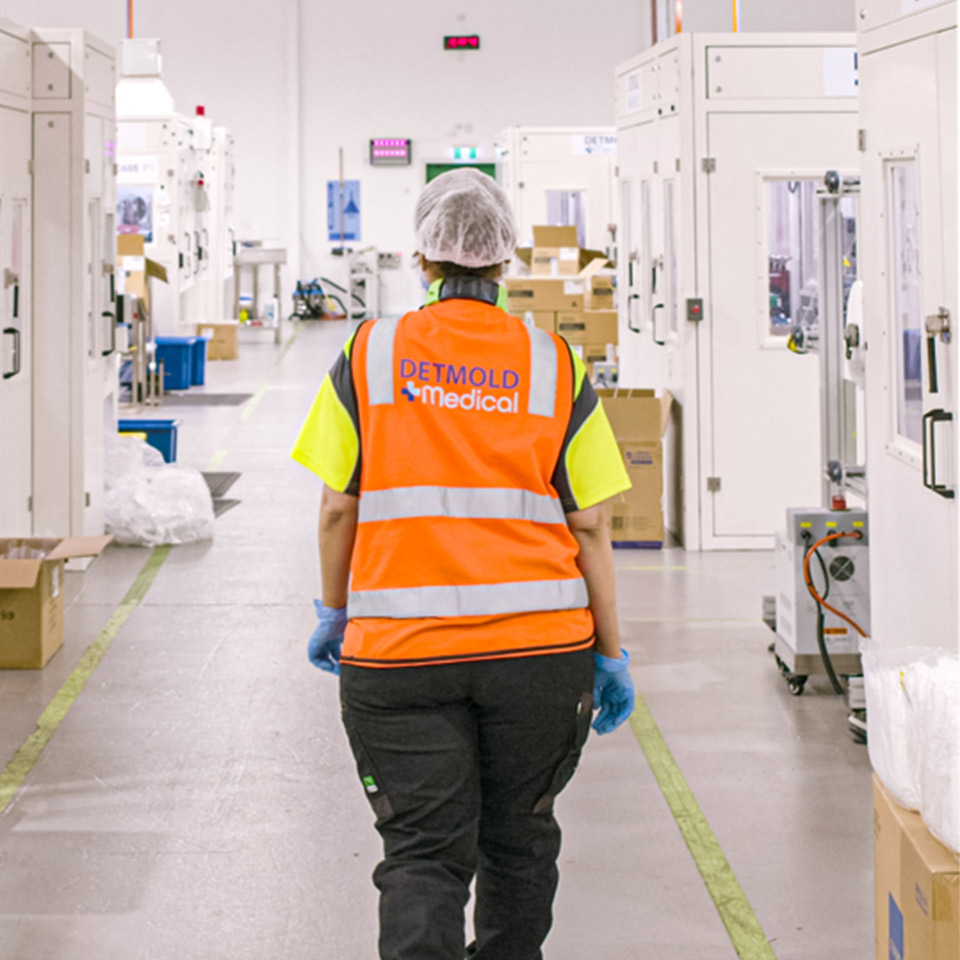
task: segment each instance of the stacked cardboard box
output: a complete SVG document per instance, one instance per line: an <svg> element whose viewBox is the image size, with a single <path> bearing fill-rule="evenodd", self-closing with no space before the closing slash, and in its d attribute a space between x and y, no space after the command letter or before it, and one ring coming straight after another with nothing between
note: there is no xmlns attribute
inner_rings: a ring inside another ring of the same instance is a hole
<svg viewBox="0 0 960 960"><path fill-rule="evenodd" d="M918 814L904 809L896 803L878 779L874 777L875 890L876 960L921 958L925 960L957 960L960 952L960 858L933 837Z"/></svg>
<svg viewBox="0 0 960 960"><path fill-rule="evenodd" d="M516 251L518 258L530 271L529 276L506 278L508 310L543 329L562 334L584 360L591 375L594 362L614 361L618 339L618 321L615 307L612 265L603 253L578 248L576 227L534 227L534 248Z"/></svg>
<svg viewBox="0 0 960 960"><path fill-rule="evenodd" d="M234 360L238 358L238 338L239 320L224 320L222 321L209 321L198 324L196 329L197 335L207 338L207 360Z"/></svg>
<svg viewBox="0 0 960 960"><path fill-rule="evenodd" d="M615 497L612 502L611 517L611 538L615 547L661 548L664 540L663 497L663 439L669 422L672 397L667 391L659 399L652 390L628 390L598 389L598 393L613 430L632 484L632 489Z"/></svg>

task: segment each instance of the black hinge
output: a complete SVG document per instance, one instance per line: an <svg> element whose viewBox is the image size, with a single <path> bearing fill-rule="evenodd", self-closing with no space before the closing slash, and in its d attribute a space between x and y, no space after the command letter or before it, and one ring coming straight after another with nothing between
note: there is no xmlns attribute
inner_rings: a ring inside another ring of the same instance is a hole
<svg viewBox="0 0 960 960"><path fill-rule="evenodd" d="M713 493L720 492L721 488L721 478L717 477L707 477L707 491Z"/></svg>
<svg viewBox="0 0 960 960"><path fill-rule="evenodd" d="M709 174L715 172L717 166L715 158L709 157L704 157L702 160L702 171Z"/></svg>
<svg viewBox="0 0 960 960"><path fill-rule="evenodd" d="M858 130L857 139L858 145L858 149L861 153L866 151L866 130L862 128Z"/></svg>

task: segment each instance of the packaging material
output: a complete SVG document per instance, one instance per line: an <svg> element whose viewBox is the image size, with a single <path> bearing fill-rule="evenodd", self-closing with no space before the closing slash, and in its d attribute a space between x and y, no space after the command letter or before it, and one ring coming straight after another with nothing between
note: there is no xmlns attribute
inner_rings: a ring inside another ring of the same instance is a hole
<svg viewBox="0 0 960 960"><path fill-rule="evenodd" d="M611 513L611 537L615 547L661 548L664 540L664 526L662 502L663 488L663 439L669 423L672 396L666 391L658 398L652 390L624 389L597 389L620 448L633 488L613 498Z"/></svg>
<svg viewBox="0 0 960 960"><path fill-rule="evenodd" d="M97 556L112 539L108 536L59 539L0 539L0 669L38 669L43 667L63 644L63 603L64 561L71 558Z"/></svg>
<svg viewBox="0 0 960 960"><path fill-rule="evenodd" d="M105 513L107 529L119 544L154 546L162 544L180 544L213 538L215 520L212 498L206 482L199 471L173 464L157 463L155 450L136 437L108 435Z"/></svg>
<svg viewBox="0 0 960 960"><path fill-rule="evenodd" d="M540 226L533 228L533 248L520 248L515 251L518 260L528 267L532 276L561 277L570 277L577 276L592 262L599 259L609 266L605 253L601 251L580 248L576 226Z"/></svg>
<svg viewBox="0 0 960 960"><path fill-rule="evenodd" d="M225 320L224 321L208 322L198 324L196 329L197 335L207 339L207 360L234 360L238 358L238 340L239 320Z"/></svg>
<svg viewBox="0 0 960 960"><path fill-rule="evenodd" d="M145 239L142 235L132 234L119 234L117 238L118 246L118 293L127 296L134 296L142 300L149 314L151 309L150 280L156 279L164 283L169 282L165 267L145 256Z"/></svg>
<svg viewBox="0 0 960 960"><path fill-rule="evenodd" d="M919 815L900 806L875 775L873 783L875 850L875 960L956 960L960 952L960 860L931 834Z"/></svg>
<svg viewBox="0 0 960 960"><path fill-rule="evenodd" d="M914 663L905 671L903 685L911 706L915 728L914 740L919 746L919 811L927 827L938 840L954 852L960 851L960 657L953 655L941 655L935 662L923 661Z"/></svg>
<svg viewBox="0 0 960 960"><path fill-rule="evenodd" d="M920 765L921 749L913 709L904 682L906 671L919 662L935 662L940 652L931 648L913 647L889 650L872 643L862 643L861 649L868 722L868 752L874 771L899 805L910 810L920 810Z"/></svg>
<svg viewBox="0 0 960 960"><path fill-rule="evenodd" d="M601 256L594 259L581 270L581 276L585 281L585 309L592 311L611 311L616 309L615 291L616 287L615 272L606 258Z"/></svg>
<svg viewBox="0 0 960 960"><path fill-rule="evenodd" d="M556 330L572 344L618 343L618 315L616 311L599 311L582 310L557 312Z"/></svg>
<svg viewBox="0 0 960 960"><path fill-rule="evenodd" d="M503 280L507 291L507 310L514 315L521 317L528 311L537 312L548 311L552 312L578 310L583 308L585 283L577 277L567 279L542 277L508 277Z"/></svg>

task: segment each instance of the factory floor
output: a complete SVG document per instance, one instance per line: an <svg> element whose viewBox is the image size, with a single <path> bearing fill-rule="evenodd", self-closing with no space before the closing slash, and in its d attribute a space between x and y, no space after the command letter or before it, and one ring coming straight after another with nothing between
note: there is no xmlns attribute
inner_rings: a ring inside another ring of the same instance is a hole
<svg viewBox="0 0 960 960"><path fill-rule="evenodd" d="M241 360L209 364L206 392L252 394L243 406L175 406L160 412L180 419L180 462L242 474L228 495L243 502L217 519L214 541L171 549L159 568L142 575L150 549L110 547L86 572L67 575L65 645L43 671L0 672L0 784L24 781L0 815L0 957L4 960L362 960L376 957L376 897L369 877L378 859L378 841L339 721L337 682L309 665L304 652L319 584L314 531L320 482L287 458L293 439L324 373L347 335L345 323L307 325L281 348L269 338L241 344ZM555 924L544 951L546 960L734 960L739 955L780 960L869 960L873 955L872 819L868 755L848 734L845 708L822 681L812 680L804 697L791 697L766 648L772 636L760 621L762 594L774 592L771 553L696 554L670 550L617 552L620 611L635 682L653 721L644 725L650 761L630 725L588 743L579 771L557 805L564 836ZM665 797L692 794L702 814L689 848ZM80 659L91 644L116 635L97 666ZM39 737L50 741L34 762L38 720L50 702ZM138 606L127 590L156 576ZM713 835L730 868L717 882L718 856ZM697 866L713 881L719 911ZM664 791L652 771L666 771Z"/></svg>

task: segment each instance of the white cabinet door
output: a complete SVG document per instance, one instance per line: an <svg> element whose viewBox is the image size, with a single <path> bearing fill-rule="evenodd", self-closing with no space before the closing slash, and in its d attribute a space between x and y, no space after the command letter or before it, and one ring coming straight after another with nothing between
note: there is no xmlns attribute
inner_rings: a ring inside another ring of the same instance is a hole
<svg viewBox="0 0 960 960"><path fill-rule="evenodd" d="M806 248L805 269L793 271L784 283L794 320L810 297L811 253L805 240L815 220L813 204L799 205L829 169L856 170L858 156L849 113L772 114L711 112L707 128L707 155L718 158L715 170L707 175L708 290L705 312L709 341L700 357L703 526L704 549L773 547L773 534L782 524L786 507L820 504L819 380L816 355L799 356L786 349L786 326L773 323L770 288L777 264L770 255L770 220L777 210L778 189L787 191L785 208L798 262Z"/></svg>
<svg viewBox="0 0 960 960"><path fill-rule="evenodd" d="M958 616L957 597L957 339L956 29L910 39L910 19L903 22L905 41L861 57L863 125L866 133L862 188L864 296L866 351L868 483L871 518L871 586L874 639L883 646L942 645L956 649ZM950 316L954 333L949 343L934 339L932 355L924 327L941 310Z"/></svg>
<svg viewBox="0 0 960 960"><path fill-rule="evenodd" d="M29 182L28 165L30 154L30 121L27 113L0 107L0 285L0 373L0 536L29 536L32 532L32 402L31 387L32 375Z"/></svg>

